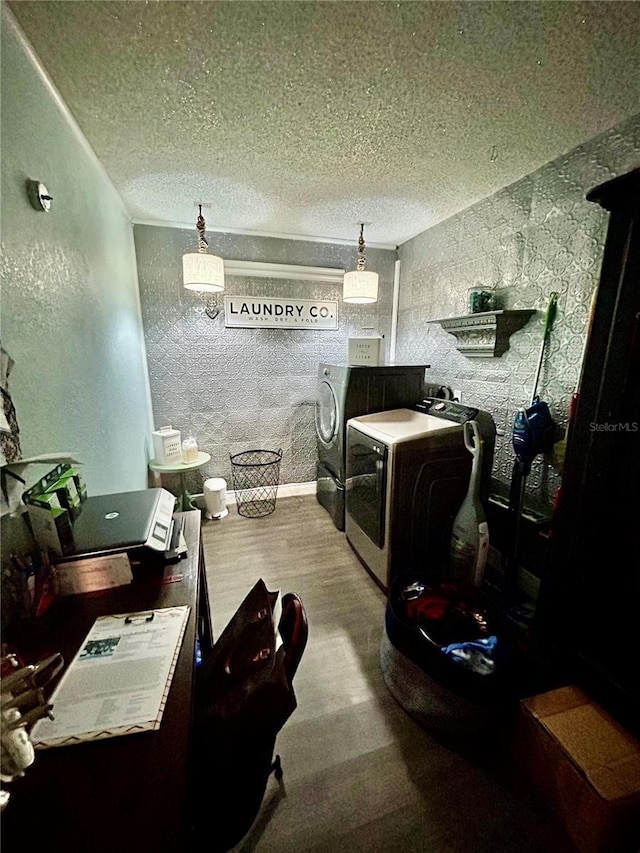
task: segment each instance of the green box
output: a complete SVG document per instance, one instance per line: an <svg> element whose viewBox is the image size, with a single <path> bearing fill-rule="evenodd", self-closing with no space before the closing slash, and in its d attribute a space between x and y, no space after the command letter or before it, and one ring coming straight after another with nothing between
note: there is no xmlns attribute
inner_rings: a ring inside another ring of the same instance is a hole
<svg viewBox="0 0 640 853"><path fill-rule="evenodd" d="M82 502L87 498L87 490L78 468L72 466L68 463L61 463L54 468L23 494L24 503L43 507L48 506L66 509L74 520L79 515ZM54 504L52 496L56 496L57 500Z"/></svg>
<svg viewBox="0 0 640 853"><path fill-rule="evenodd" d="M27 505L29 518L33 535L39 546L60 555L66 555L74 551L73 522L80 512L82 503L86 496L86 489L78 469L68 463L61 463L49 472L36 483L23 493L23 501Z"/></svg>
<svg viewBox="0 0 640 853"><path fill-rule="evenodd" d="M82 501L81 493L78 490L76 477L70 472L65 472L62 476L49 486L47 490L47 494L57 494L59 498L61 505L69 511L74 520L80 513Z"/></svg>
<svg viewBox="0 0 640 853"><path fill-rule="evenodd" d="M60 497L56 491L51 493L35 491L35 492L31 489L23 495L24 502L29 505L37 506L51 511L64 508L61 503Z"/></svg>

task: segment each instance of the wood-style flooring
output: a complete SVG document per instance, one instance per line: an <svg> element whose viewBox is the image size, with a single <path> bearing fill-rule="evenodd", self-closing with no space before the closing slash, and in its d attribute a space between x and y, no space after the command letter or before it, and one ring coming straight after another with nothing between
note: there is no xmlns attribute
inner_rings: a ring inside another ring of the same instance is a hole
<svg viewBox="0 0 640 853"><path fill-rule="evenodd" d="M277 751L282 757L286 795L281 797L277 783L271 778L257 823L236 850L294 852L418 851L426 853L564 853L574 850L550 816L537 805L514 792L486 767L441 744L414 722L388 692L379 669L379 647L384 621L385 599L314 496L279 498L273 515L255 519L243 518L232 505L226 519L203 522L203 537L214 630L217 637L252 585L262 576L269 588L299 593L309 620L309 641L294 682L299 706L278 736Z"/></svg>

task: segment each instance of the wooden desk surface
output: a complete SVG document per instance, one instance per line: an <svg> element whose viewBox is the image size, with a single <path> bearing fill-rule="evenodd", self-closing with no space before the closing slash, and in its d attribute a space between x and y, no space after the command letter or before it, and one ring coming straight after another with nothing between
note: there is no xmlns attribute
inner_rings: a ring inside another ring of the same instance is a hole
<svg viewBox="0 0 640 853"><path fill-rule="evenodd" d="M136 579L131 585L99 593L68 597L57 602L45 618L39 649L42 655L59 650L68 664L99 615L190 604L191 611L159 730L36 752L36 760L23 777L10 784L11 798L2 816L2 842L5 853L16 851L87 851L105 853L179 851L183 849L188 796L190 729L192 709L196 636L200 591L200 512L184 512L188 557ZM183 574L181 582L161 583L163 574ZM200 620L209 618L200 611Z"/></svg>

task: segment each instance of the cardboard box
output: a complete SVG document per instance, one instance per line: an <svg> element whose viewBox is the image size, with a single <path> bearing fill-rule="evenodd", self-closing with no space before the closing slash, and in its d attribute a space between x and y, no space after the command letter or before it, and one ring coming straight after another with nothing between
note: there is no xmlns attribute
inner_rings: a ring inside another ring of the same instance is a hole
<svg viewBox="0 0 640 853"><path fill-rule="evenodd" d="M74 548L74 542L72 524L80 511L82 502L86 497L86 490L78 469L65 463L57 466L23 493L23 501L27 506L30 524L34 538L40 547L51 551L58 555L70 554Z"/></svg>
<svg viewBox="0 0 640 853"><path fill-rule="evenodd" d="M515 757L520 767L545 801L559 817L572 841L582 853L636 853L640 848L640 744L602 709L577 687L567 687L522 700L514 744Z"/></svg>
<svg viewBox="0 0 640 853"><path fill-rule="evenodd" d="M86 489L83 484L78 469L72 469L68 466L63 466L66 468L54 482L47 487L47 494L57 494L59 498L61 506L68 510L73 520L77 518L81 510L81 504L86 498Z"/></svg>
<svg viewBox="0 0 640 853"><path fill-rule="evenodd" d="M87 498L87 491L79 469L67 463L63 463L58 465L22 494L25 503L32 503L39 499L42 504L45 495L54 493L58 495L60 506L69 510L74 517L78 514L80 504Z"/></svg>
<svg viewBox="0 0 640 853"><path fill-rule="evenodd" d="M365 336L361 337L349 337L348 342L348 365L358 365L379 366L383 364L383 338L380 336Z"/></svg>
<svg viewBox="0 0 640 853"><path fill-rule="evenodd" d="M74 549L74 541L71 516L67 510L56 506L47 506L35 504L28 504L28 514L33 536L39 546L60 556L70 554ZM57 500L57 496L52 496Z"/></svg>

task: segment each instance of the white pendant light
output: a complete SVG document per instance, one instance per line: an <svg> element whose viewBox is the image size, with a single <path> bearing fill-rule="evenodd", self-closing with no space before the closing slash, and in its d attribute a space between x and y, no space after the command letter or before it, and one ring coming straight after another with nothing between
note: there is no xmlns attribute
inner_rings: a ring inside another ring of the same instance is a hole
<svg viewBox="0 0 640 853"><path fill-rule="evenodd" d="M343 281L343 302L358 304L369 304L377 301L379 275L377 273L365 270L365 244L363 234L364 224L361 225L358 247L358 257L356 270L345 273Z"/></svg>
<svg viewBox="0 0 640 853"><path fill-rule="evenodd" d="M202 206L199 204L199 214L196 225L196 229L198 233L198 252L183 254L183 281L185 289L208 293L218 293L224 291L225 287L224 280L224 263L222 258L208 253L208 244L205 237L205 221L202 215Z"/></svg>

